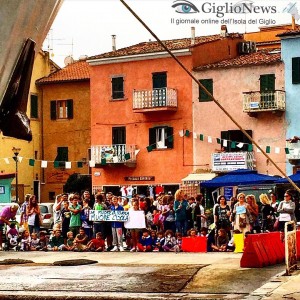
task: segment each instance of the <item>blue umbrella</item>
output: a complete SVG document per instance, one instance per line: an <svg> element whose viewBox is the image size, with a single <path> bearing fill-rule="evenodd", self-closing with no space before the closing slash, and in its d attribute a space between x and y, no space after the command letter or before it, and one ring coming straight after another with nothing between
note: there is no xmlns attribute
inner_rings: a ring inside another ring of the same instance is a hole
<svg viewBox="0 0 300 300"><path fill-rule="evenodd" d="M300 171L298 171L294 174L289 176L289 177L294 183L299 184L300 182ZM282 184L286 183L290 183L286 178L282 178L280 179L275 182L277 184L278 182L278 184L282 183Z"/></svg>
<svg viewBox="0 0 300 300"><path fill-rule="evenodd" d="M278 177L271 176L257 173L258 172L254 170L244 169L238 169L240 170L235 170L230 172L225 175L217 177L211 180L205 181L201 183L201 187L210 188L220 187L227 186L252 185L270 183L275 183Z"/></svg>

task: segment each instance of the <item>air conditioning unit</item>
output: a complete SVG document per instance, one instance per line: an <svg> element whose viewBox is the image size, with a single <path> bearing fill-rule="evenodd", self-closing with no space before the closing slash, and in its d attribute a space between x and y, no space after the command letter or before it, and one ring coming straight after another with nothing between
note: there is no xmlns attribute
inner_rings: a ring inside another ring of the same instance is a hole
<svg viewBox="0 0 300 300"><path fill-rule="evenodd" d="M256 43L251 41L246 41L248 42L242 42L238 44L238 50L239 54L247 54L251 53L256 52Z"/></svg>

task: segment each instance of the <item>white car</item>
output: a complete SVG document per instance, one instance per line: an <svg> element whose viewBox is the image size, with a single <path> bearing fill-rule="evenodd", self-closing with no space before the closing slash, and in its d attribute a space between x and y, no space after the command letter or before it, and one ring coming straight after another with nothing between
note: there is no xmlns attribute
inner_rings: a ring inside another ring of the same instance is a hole
<svg viewBox="0 0 300 300"><path fill-rule="evenodd" d="M39 206L42 219L41 229L44 229L49 230L53 228L54 220L53 211L53 207L54 203L39 203Z"/></svg>

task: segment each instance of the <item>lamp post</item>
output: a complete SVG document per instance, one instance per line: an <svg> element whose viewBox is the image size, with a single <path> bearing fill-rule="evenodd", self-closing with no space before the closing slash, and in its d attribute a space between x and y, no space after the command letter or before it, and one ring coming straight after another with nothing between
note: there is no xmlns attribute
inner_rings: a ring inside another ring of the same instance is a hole
<svg viewBox="0 0 300 300"><path fill-rule="evenodd" d="M16 202L18 202L18 156L21 149L22 148L19 148L13 147L12 150L14 154L13 158L16 164L16 184L15 188Z"/></svg>

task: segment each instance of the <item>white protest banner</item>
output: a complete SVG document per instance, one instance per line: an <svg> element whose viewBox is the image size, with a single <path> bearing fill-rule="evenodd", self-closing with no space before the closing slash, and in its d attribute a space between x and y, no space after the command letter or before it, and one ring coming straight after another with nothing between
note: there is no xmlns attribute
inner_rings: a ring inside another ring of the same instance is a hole
<svg viewBox="0 0 300 300"><path fill-rule="evenodd" d="M111 221L124 222L128 220L129 218L129 212L127 211L119 211L101 210L102 211L94 210L90 210L89 216L89 220L92 221Z"/></svg>
<svg viewBox="0 0 300 300"><path fill-rule="evenodd" d="M141 229L146 228L145 217L144 211L139 211L129 210L129 219L128 221L124 223L124 227L128 229Z"/></svg>

